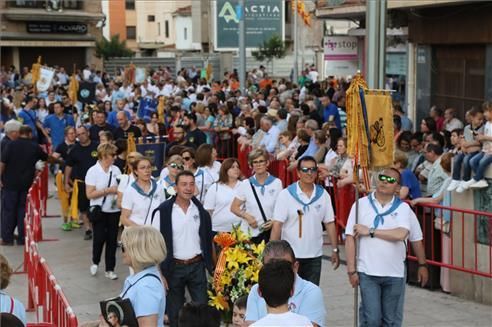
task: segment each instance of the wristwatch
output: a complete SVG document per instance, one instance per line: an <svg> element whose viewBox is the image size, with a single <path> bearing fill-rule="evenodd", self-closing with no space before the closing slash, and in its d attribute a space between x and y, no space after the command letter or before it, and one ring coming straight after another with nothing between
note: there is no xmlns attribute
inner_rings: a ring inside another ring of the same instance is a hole
<svg viewBox="0 0 492 327"><path fill-rule="evenodd" d="M374 238L375 230L375 228L371 227L369 230L369 234L371 238Z"/></svg>

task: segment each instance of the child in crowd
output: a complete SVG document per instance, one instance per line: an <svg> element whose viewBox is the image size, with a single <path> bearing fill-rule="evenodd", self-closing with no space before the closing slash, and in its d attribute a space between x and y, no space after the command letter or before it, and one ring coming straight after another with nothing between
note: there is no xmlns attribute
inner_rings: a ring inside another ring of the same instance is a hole
<svg viewBox="0 0 492 327"><path fill-rule="evenodd" d="M239 298L235 301L233 308L233 314L232 321L233 327L242 327L245 321L246 310L247 300L247 295Z"/></svg>
<svg viewBox="0 0 492 327"><path fill-rule="evenodd" d="M311 322L306 317L290 312L288 304L289 297L293 295L294 289L295 274L289 262L284 260L274 260L265 264L259 272L259 286L258 290L261 297L263 297L267 305L267 316L255 322L250 326L312 326Z"/></svg>
<svg viewBox="0 0 492 327"><path fill-rule="evenodd" d="M471 123L464 128L463 137L460 143L461 152L458 153L453 160L452 177L452 181L446 191L453 191L455 190L460 193L464 191L467 184L471 179L471 169L470 160L481 151L481 144L476 138L476 136L483 133L483 111L477 108L473 108L469 112Z"/></svg>
<svg viewBox="0 0 492 327"><path fill-rule="evenodd" d="M485 172L489 166L492 162L492 102L485 102L482 107L484 111L484 115L487 121L484 127L483 134L477 134L475 138L478 141L482 144L482 151L475 156L470 160L470 164L473 169L475 173L474 177L469 181L464 184L465 189L469 187L474 188L484 188L488 186L488 182L485 180L484 176Z"/></svg>

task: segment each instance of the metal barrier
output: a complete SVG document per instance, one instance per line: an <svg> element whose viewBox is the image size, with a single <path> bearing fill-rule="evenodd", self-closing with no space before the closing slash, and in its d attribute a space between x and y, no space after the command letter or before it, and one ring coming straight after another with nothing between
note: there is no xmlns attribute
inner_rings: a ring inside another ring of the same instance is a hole
<svg viewBox="0 0 492 327"><path fill-rule="evenodd" d="M39 254L37 242L43 240L42 231L41 212L46 213L47 187L47 182L48 176L46 167L43 171L37 174L31 187L29 190L26 202L25 229L24 268L28 278L28 310L35 310L37 323L27 325L32 326L39 326L74 327L78 326L78 321L65 296L45 260ZM42 188L46 188L45 192Z"/></svg>
<svg viewBox="0 0 492 327"><path fill-rule="evenodd" d="M424 239L423 240L426 251L427 263L431 265L468 273L479 276L492 278L492 213L444 206L428 203L420 203L413 208L421 224ZM488 231L488 235L482 235L485 239L479 239L480 220L489 227L483 229ZM411 254L407 257L411 260L416 261L416 257ZM449 217L449 223L445 222Z"/></svg>

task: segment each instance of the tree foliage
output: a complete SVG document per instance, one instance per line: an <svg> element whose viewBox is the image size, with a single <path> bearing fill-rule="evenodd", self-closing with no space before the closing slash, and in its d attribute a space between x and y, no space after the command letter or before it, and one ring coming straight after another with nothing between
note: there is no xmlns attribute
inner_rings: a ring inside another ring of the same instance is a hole
<svg viewBox="0 0 492 327"><path fill-rule="evenodd" d="M252 52L253 57L260 62L265 61L268 63L272 61L275 57L276 58L280 59L286 56L287 51L287 47L281 37L274 35L269 39L262 42L259 46L257 51Z"/></svg>
<svg viewBox="0 0 492 327"><path fill-rule="evenodd" d="M131 57L134 55L133 51L126 47L126 41L120 41L119 34L111 36L110 41L103 37L101 40L96 42L96 56L105 60L112 57Z"/></svg>

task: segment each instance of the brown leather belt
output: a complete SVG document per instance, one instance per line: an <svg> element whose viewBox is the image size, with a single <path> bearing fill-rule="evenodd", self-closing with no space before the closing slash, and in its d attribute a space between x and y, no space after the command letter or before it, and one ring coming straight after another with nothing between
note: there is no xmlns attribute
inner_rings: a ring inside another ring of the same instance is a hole
<svg viewBox="0 0 492 327"><path fill-rule="evenodd" d="M183 260L174 258L175 263L179 265L188 265L199 262L203 260L202 256L201 254L189 259Z"/></svg>

